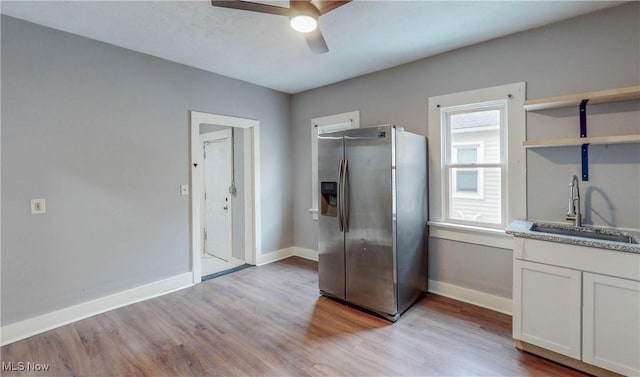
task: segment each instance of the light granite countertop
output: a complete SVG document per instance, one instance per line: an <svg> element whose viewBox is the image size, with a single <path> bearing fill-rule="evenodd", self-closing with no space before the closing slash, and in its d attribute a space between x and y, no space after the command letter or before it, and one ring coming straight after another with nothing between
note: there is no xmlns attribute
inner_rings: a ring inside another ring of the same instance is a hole
<svg viewBox="0 0 640 377"><path fill-rule="evenodd" d="M571 244L627 252L640 253L640 234L628 232L619 231L612 229L589 227L577 227L567 224L548 223L539 221L515 220L504 231L516 237ZM561 230L571 230L589 233L607 235L619 235L631 237L634 243L628 243L578 236L558 234L532 230L535 224L550 228Z"/></svg>

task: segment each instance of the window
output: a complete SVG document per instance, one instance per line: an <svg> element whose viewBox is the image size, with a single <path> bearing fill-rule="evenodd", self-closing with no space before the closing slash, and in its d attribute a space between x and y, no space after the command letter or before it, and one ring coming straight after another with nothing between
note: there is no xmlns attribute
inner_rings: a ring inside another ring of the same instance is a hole
<svg viewBox="0 0 640 377"><path fill-rule="evenodd" d="M455 223L479 223L483 226L505 228L504 219L505 199L502 193L506 178L505 174L504 141L506 99L482 103L468 104L441 108L441 133L443 141L442 182L446 205L443 213L445 221Z"/></svg>
<svg viewBox="0 0 640 377"><path fill-rule="evenodd" d="M503 248L511 248L512 240L504 234L504 228L513 219L526 217L525 151L521 144L525 137L525 114L523 106L525 91L525 82L429 98L430 196L430 236Z"/></svg>
<svg viewBox="0 0 640 377"><path fill-rule="evenodd" d="M317 173L318 169L317 152L317 136L320 134L345 130L355 128L359 128L360 124L360 120L359 111L343 113L311 119L311 142L312 166L311 170L312 180L312 202L309 210L312 214L314 220L318 220L319 197L318 190L318 178Z"/></svg>

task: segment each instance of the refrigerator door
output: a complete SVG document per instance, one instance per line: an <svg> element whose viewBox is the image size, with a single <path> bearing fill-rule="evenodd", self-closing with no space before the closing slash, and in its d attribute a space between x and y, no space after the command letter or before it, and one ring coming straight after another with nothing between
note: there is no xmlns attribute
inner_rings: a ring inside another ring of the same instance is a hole
<svg viewBox="0 0 640 377"><path fill-rule="evenodd" d="M345 158L347 170L345 185L346 194L345 201L345 218L347 219L345 237L346 265L346 298L349 302L392 318L397 314L396 289L396 264L394 250L394 231L393 214L395 206L392 183L392 149L395 130L390 126L383 126L345 131Z"/></svg>
<svg viewBox="0 0 640 377"><path fill-rule="evenodd" d="M427 253L427 243L425 237L425 231L427 219L427 143L425 137L396 129L396 194L397 198L396 215L396 248L398 279L397 293L398 310L399 314L408 309L427 289L428 262Z"/></svg>
<svg viewBox="0 0 640 377"><path fill-rule="evenodd" d="M319 262L319 286L321 293L345 300L345 272L344 235L342 231L341 204L342 199L339 195L341 190L340 174L342 169L344 149L343 142L343 132L318 136L318 176L320 200L319 207L319 229L318 240Z"/></svg>

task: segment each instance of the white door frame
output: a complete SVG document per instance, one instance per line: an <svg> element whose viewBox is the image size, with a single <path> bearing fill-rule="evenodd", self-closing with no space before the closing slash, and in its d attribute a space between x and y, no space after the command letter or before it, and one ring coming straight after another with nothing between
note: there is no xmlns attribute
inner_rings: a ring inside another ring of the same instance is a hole
<svg viewBox="0 0 640 377"><path fill-rule="evenodd" d="M191 174L190 181L191 193L190 197L191 209L191 268L194 284L201 283L201 258L200 254L202 249L201 230L201 183L203 179L202 166L202 155L200 145L200 124L210 124L244 129L243 136L244 162L243 170L244 178L244 212L245 250L245 263L256 265L256 255L261 252L261 219L260 186L260 137L259 130L260 122L256 120L214 114L194 111L190 111L191 147L191 157L190 166Z"/></svg>
<svg viewBox="0 0 640 377"><path fill-rule="evenodd" d="M205 143L213 141L226 140L228 148L227 153L228 160L227 163L227 167L229 170L227 178L230 186L234 172L232 170L234 165L232 162L234 158L233 153L234 150L233 145L234 141L231 129L227 127L227 129L200 134L200 147L204 154ZM227 210L227 221L226 228L228 251L227 261L233 259L233 201L229 194L228 201L226 202ZM206 205L201 202L201 226L207 230L206 217ZM206 177L203 176L202 184L206 192ZM205 253L205 248L203 245L201 253ZM202 237L200 242L205 242Z"/></svg>

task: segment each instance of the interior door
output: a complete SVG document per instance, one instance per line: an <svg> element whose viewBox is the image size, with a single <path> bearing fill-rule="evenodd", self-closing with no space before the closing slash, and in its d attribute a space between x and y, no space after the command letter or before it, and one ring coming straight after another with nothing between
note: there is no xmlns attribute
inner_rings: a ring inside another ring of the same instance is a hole
<svg viewBox="0 0 640 377"><path fill-rule="evenodd" d="M393 129L389 126L384 126L345 131L345 159L347 163L347 178L348 196L346 200L348 230L345 232L346 268L346 295L347 301L381 313L393 315L397 314L396 290L396 268L394 252L393 218L392 153Z"/></svg>
<svg viewBox="0 0 640 377"><path fill-rule="evenodd" d="M231 160L231 137L223 137L210 140L204 142L204 183L205 223L204 252L224 260L228 261L231 254L231 197L228 191L232 181Z"/></svg>
<svg viewBox="0 0 640 377"><path fill-rule="evenodd" d="M339 195L339 174L343 157L343 132L318 135L318 155L319 209L319 227L318 240L319 262L318 266L319 272L319 287L322 292L344 300L345 296L345 278L344 233L340 230Z"/></svg>

